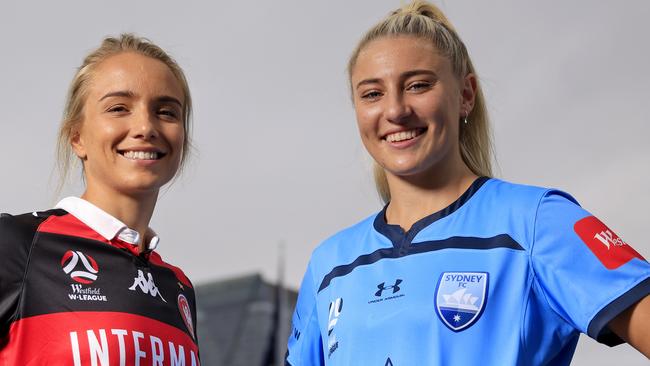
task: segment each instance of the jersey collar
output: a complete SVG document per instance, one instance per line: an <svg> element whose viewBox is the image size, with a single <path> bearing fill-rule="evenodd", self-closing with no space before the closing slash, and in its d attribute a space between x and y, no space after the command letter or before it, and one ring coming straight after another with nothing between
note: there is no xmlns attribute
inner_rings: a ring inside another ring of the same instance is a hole
<svg viewBox="0 0 650 366"><path fill-rule="evenodd" d="M490 178L482 176L476 179L464 193L455 201L445 208L429 215L421 219L414 223L407 233L398 225L388 224L386 220L386 211L389 203L385 205L381 212L379 212L375 218L373 225L376 231L388 238L396 248L402 247L410 244L417 234L423 229L435 222L453 213L465 204Z"/></svg>
<svg viewBox="0 0 650 366"><path fill-rule="evenodd" d="M93 230L109 241L116 238L131 245L137 246L140 240L140 235L137 231L130 228L127 225L91 203L81 198L75 197L66 197L59 202L55 207L66 211L78 219ZM157 234L149 227L147 236L151 238L147 246L147 251L154 250L158 245L160 240Z"/></svg>

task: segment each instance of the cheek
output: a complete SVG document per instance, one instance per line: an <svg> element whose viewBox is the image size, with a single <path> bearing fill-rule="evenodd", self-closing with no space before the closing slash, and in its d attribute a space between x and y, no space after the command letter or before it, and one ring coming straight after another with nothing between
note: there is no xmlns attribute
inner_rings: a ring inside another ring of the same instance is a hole
<svg viewBox="0 0 650 366"><path fill-rule="evenodd" d="M360 132L363 137L367 135L373 134L377 131L378 125L378 118L376 111L372 108L362 108L356 107L356 115L357 125Z"/></svg>
<svg viewBox="0 0 650 366"><path fill-rule="evenodd" d="M182 154L184 138L185 136L185 131L183 126L179 124L174 125L170 125L165 131L165 135L167 140L170 145L171 149L178 155Z"/></svg>
<svg viewBox="0 0 650 366"><path fill-rule="evenodd" d="M96 150L111 148L116 142L120 140L121 135L122 135L117 127L110 123L99 120L94 120L92 121L84 122L85 124L81 137L85 142L87 149Z"/></svg>

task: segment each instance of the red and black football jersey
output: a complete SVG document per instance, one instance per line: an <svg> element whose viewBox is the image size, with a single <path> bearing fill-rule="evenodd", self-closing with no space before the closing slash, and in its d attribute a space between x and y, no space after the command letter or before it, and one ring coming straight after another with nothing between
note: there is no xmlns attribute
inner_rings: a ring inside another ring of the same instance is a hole
<svg viewBox="0 0 650 366"><path fill-rule="evenodd" d="M195 365L199 365L199 359L195 325L196 321L195 294L191 283L179 269L166 263L153 251L138 253L137 247L116 237L108 240L65 210L55 209L50 211L13 216L4 214L0 219L0 365Z"/></svg>

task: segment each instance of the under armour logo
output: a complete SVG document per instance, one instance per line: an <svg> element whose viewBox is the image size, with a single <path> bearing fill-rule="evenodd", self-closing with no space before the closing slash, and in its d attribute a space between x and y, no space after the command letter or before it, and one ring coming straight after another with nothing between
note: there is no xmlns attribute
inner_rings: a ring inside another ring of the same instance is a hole
<svg viewBox="0 0 650 366"><path fill-rule="evenodd" d="M138 276L134 279L134 283L128 290L135 291L138 286L144 294L149 294L153 297L159 296L165 303L166 301L162 296L154 282L153 277L151 273L147 273L148 278L145 278L144 274L142 270L138 270Z"/></svg>
<svg viewBox="0 0 650 366"><path fill-rule="evenodd" d="M380 297L382 296L382 292L385 290L393 289L392 290L393 295L394 294L401 290L400 289L399 285L400 283L401 285L402 281L401 279L396 279L395 284L391 286L385 286L385 282L383 282L377 285L378 290L379 291L375 292L375 296Z"/></svg>

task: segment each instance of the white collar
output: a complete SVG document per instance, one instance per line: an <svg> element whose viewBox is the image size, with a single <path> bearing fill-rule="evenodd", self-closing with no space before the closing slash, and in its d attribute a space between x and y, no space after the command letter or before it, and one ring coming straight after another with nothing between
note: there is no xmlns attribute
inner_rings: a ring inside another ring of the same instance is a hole
<svg viewBox="0 0 650 366"><path fill-rule="evenodd" d="M123 241L136 246L140 240L140 236L138 232L126 226L127 225L91 203L81 198L75 197L66 197L59 202L55 207L66 211L71 214L100 235L110 241L116 237ZM147 246L149 251L154 250L158 245L160 240L157 234L150 228L148 230L151 235L151 239Z"/></svg>

